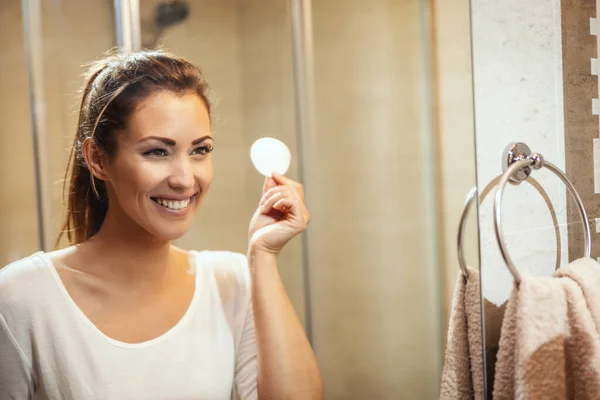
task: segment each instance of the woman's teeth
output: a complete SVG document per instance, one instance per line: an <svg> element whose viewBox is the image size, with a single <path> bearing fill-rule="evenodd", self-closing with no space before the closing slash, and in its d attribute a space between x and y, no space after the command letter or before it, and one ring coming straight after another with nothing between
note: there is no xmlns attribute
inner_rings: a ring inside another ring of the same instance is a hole
<svg viewBox="0 0 600 400"><path fill-rule="evenodd" d="M154 201L163 206L170 209L175 210L180 210L186 208L189 204L191 199L187 199L182 201L177 201L167 200L155 198Z"/></svg>

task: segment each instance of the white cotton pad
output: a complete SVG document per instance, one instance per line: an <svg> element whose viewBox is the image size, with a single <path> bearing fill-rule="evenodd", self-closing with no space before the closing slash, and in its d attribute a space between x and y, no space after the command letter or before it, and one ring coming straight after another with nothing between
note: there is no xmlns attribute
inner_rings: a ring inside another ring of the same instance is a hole
<svg viewBox="0 0 600 400"><path fill-rule="evenodd" d="M291 154L289 148L282 142L276 139L268 137L264 137L255 141L251 148L250 155L255 168L263 175L267 177L271 176L273 171L277 172L282 175L286 173L290 165L291 159Z"/></svg>

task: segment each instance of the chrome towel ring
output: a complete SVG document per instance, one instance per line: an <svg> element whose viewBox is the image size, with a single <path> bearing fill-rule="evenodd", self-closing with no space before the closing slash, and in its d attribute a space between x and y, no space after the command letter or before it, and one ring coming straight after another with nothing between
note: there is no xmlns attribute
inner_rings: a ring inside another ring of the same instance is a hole
<svg viewBox="0 0 600 400"><path fill-rule="evenodd" d="M457 238L457 252L459 265L463 275L466 280L468 277L468 271L464 253L463 248L465 225L467 219L468 213L471 208L474 201L477 197L477 187L473 187L468 193L466 197L464 207L460 219Z"/></svg>
<svg viewBox="0 0 600 400"><path fill-rule="evenodd" d="M586 212L582 201L573 185L562 171L553 164L544 160L540 154L531 152L530 148L525 143L511 143L505 150L503 154L503 169L504 173L498 185L495 196L494 207L494 224L495 232L502 256L509 270L518 284L521 280L521 276L510 257L505 243L501 218L502 214L502 199L507 182L517 185L529 177L533 169L540 169L544 167L548 169L563 181L575 202L576 202L584 230L585 242L584 257L591 257L591 234L590 227Z"/></svg>

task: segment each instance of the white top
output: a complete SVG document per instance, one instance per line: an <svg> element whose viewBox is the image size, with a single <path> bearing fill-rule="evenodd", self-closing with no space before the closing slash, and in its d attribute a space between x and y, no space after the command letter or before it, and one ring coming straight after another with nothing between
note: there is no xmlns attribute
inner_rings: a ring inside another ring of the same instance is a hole
<svg viewBox="0 0 600 400"><path fill-rule="evenodd" d="M212 400L236 398L257 399L256 383L257 371L256 346L250 287L250 278L245 256L235 252L190 252L196 261L196 286L192 302L181 320L166 333L155 339L137 344L128 344L107 337L88 319L71 298L47 255L41 252L0 269L0 399L104 400L169 399L201 399Z"/></svg>

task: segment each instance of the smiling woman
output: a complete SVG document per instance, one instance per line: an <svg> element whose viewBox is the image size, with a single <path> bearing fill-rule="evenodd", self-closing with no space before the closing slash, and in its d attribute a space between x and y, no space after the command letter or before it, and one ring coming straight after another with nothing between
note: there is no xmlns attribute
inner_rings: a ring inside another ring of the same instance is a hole
<svg viewBox="0 0 600 400"><path fill-rule="evenodd" d="M123 132L116 132L119 150L110 160L103 156L103 149L99 148L91 136L83 141L83 155L94 176L102 182L111 182L105 188L109 198L116 199L114 207L119 207L142 228L157 237L172 241L180 237L188 230L197 211L213 180L213 168L209 152L213 150L210 132L210 119L203 99L195 93L178 94L168 90L160 90L141 101L129 119Z"/></svg>
<svg viewBox="0 0 600 400"><path fill-rule="evenodd" d="M151 185L165 185L167 176L175 184L170 190L180 196L185 191L191 196L197 193L205 193L212 180L212 163L203 161L200 175L194 175L192 170L199 161L180 156L190 152L189 146L198 146L198 137L210 136L210 116L209 87L198 68L184 60L156 52L133 55L125 59L114 56L92 65L83 97L77 133L72 150L71 183L68 211L62 234L67 234L70 240L80 243L97 233L105 217L109 197L119 200L114 205L129 208L126 213L146 229L154 223L150 215L139 215L150 208L143 200L150 200L149 193L143 193L143 187L149 191L162 189ZM151 162L153 158L160 159L167 156L168 162ZM125 199L121 196L144 196L136 199ZM88 196L90 185L97 196ZM104 184L112 172L111 185ZM131 174L115 173L128 170ZM141 180L141 186L131 180ZM117 143L121 151L117 155ZM181 228L188 230L189 224ZM130 190L138 190L134 195Z"/></svg>
<svg viewBox="0 0 600 400"><path fill-rule="evenodd" d="M80 399L85 398L119 399L178 398L229 399L234 393L243 399L270 398L320 399L323 395L321 378L313 353L281 281L276 258L288 241L306 229L309 218L301 184L276 173L264 180L263 196L249 225L247 256L227 251L183 251L170 243L186 234L213 181L211 118L208 86L196 65L162 52L143 52L124 56L110 56L92 66L84 90L68 176L68 212L61 235L66 235L72 246L49 253L39 252L0 270L0 398Z"/></svg>

